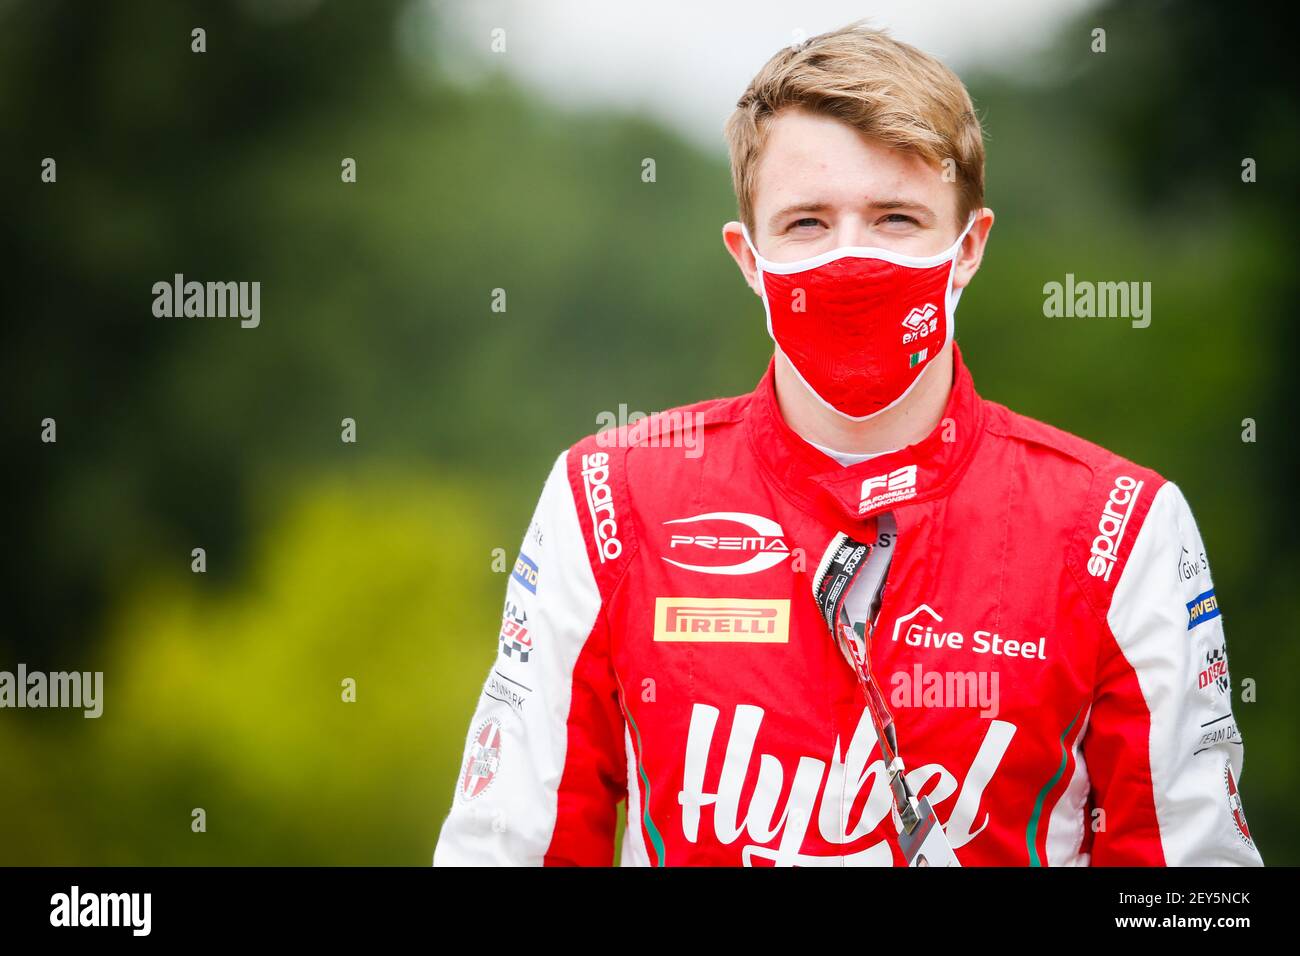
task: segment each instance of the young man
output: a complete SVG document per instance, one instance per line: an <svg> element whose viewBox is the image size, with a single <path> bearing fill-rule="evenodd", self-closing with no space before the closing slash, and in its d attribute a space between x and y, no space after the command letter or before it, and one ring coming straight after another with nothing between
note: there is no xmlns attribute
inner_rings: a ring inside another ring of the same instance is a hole
<svg viewBox="0 0 1300 956"><path fill-rule="evenodd" d="M748 87L727 127L741 221L724 226L723 241L764 305L776 356L753 394L677 409L636 430L582 440L557 459L509 582L499 651L473 719L452 809L435 850L434 864L611 864L619 799L628 800L622 863L647 865L1260 865L1241 806L1242 739L1234 723L1223 629L1200 535L1179 488L1148 469L979 397L952 335L956 300L977 271L994 216L983 204L983 140L961 80L931 56L857 24L776 54ZM664 435L700 415L704 453L687 456Z"/></svg>

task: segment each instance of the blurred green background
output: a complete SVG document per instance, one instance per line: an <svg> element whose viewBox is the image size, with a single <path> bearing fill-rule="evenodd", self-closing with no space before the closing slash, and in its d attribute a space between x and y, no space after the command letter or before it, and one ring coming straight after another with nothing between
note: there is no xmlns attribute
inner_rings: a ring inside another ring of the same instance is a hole
<svg viewBox="0 0 1300 956"><path fill-rule="evenodd" d="M254 4L10 2L0 3L0 141L4 415L7 479L0 669L104 670L105 713L0 710L0 864L426 864L451 797L472 707L494 652L505 576L493 570L494 548L513 557L551 460L620 403L646 411L753 388L770 352L760 309L723 252L718 228L735 213L724 156L634 114L556 108L497 71L457 84L436 69L437 3L280 3L292 16L250 16ZM1259 702L1235 705L1247 746L1242 791L1252 831L1267 863L1296 863L1297 717L1295 426L1297 114L1284 31L1243 7L1190 2L1103 6L1064 28L1050 50L1012 70L966 75L988 132L988 202L999 215L982 271L962 302L958 336L982 393L1158 469L1185 489L1206 539L1230 640L1233 682L1256 678ZM174 275L262 282L262 325L152 317L152 284ZM1071 272L1081 279L1151 281L1153 321L1044 319L1042 286ZM208 53L189 52L192 26L207 28ZM208 574L190 573L191 548L207 549ZM1107 28L1108 52L1090 53L1089 30ZM57 185L39 182L44 157L58 160ZM57 419L58 444L39 442L43 418ZM342 158L357 159L358 183L340 183ZM357 420L357 444L339 441L342 418ZM1258 160L1259 182L1242 183L1242 158ZM207 810L207 833L190 833L192 808ZM358 682L357 703L339 701L345 677ZM657 160L657 182L641 182L642 158ZM507 290L508 312L491 311L492 289ZM1258 442L1242 443L1242 419L1257 421Z"/></svg>

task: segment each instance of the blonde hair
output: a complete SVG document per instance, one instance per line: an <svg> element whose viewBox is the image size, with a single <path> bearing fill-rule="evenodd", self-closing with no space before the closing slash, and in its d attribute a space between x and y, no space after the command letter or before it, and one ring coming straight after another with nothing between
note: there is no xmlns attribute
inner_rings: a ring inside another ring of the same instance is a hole
<svg viewBox="0 0 1300 956"><path fill-rule="evenodd" d="M958 223L964 224L971 212L984 206L984 150L982 130L966 87L948 67L927 53L857 21L837 30L819 35L798 46L783 48L763 66L740 98L725 127L734 187L742 222L754 233L754 188L757 168L771 119L784 108L799 108L835 118L894 148L911 151L936 166L951 159L958 189Z"/></svg>

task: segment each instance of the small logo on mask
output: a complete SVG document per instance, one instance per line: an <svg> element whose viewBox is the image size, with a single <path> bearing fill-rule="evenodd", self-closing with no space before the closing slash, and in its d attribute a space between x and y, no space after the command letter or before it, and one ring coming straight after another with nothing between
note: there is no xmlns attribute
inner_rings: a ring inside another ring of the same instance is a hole
<svg viewBox="0 0 1300 956"><path fill-rule="evenodd" d="M901 322L905 331L902 338L902 344L908 344L918 341L937 330L937 307L932 303L927 303L921 307L913 308Z"/></svg>

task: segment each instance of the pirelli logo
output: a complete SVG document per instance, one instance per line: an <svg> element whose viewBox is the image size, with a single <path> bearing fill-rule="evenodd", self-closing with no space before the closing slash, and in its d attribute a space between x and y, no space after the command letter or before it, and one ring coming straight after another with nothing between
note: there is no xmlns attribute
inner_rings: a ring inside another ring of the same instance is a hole
<svg viewBox="0 0 1300 956"><path fill-rule="evenodd" d="M789 601L785 599L759 600L731 598L702 598L658 597L655 603L654 641L682 642L789 643Z"/></svg>

